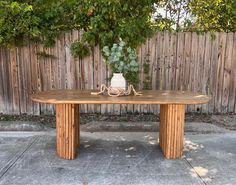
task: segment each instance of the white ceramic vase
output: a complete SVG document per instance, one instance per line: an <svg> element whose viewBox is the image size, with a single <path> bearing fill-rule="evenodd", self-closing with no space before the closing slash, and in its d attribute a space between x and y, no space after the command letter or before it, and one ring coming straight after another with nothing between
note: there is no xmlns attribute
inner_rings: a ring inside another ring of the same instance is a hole
<svg viewBox="0 0 236 185"><path fill-rule="evenodd" d="M122 73L113 73L113 77L111 79L111 87L114 88L120 88L126 90L126 81Z"/></svg>

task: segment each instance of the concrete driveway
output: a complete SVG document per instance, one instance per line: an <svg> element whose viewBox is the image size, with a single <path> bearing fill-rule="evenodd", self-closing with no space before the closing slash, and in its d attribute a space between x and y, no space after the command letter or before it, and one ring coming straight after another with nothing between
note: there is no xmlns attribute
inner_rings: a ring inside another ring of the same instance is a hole
<svg viewBox="0 0 236 185"><path fill-rule="evenodd" d="M96 132L92 133L86 132L81 132L81 146L76 160L64 160L57 157L55 151L55 131L50 131L46 132L0 132L0 185L99 185L162 185L195 185L199 184L226 185L236 185L236 132L231 131L227 132L210 134L197 134L187 133L185 136L185 150L184 155L181 159L173 160L165 160L157 143L157 134L152 132Z"/></svg>

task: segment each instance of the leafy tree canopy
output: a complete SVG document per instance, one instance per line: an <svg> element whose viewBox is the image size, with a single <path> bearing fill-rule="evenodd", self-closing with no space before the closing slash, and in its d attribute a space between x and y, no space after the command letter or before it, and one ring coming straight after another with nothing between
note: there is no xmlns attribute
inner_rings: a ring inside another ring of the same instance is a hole
<svg viewBox="0 0 236 185"><path fill-rule="evenodd" d="M8 46L22 39L24 35L30 35L33 37L39 36L40 32L38 25L39 25L40 19L34 15L32 6L26 3L21 3L4 1L0 1L0 44L4 44L4 45Z"/></svg>
<svg viewBox="0 0 236 185"><path fill-rule="evenodd" d="M16 1L7 0L1 1L0 8L0 34L1 38L0 43L5 44L11 44L14 39L18 39L18 36L29 36L32 38L36 38L42 36L44 44L47 46L52 46L56 37L63 31L75 29L81 29L84 33L81 43L91 46L98 44L102 46L108 45L111 46L121 38L132 47L136 47L152 35L152 34L160 25L165 23L159 20L158 22L152 19L152 13L154 10L154 0L118 0L103 0L99 1L95 0L20 0ZM18 8L16 12L16 7Z"/></svg>
<svg viewBox="0 0 236 185"><path fill-rule="evenodd" d="M227 32L236 32L236 0L207 0L209 1L203 0L162 0L159 4L158 8L162 8L162 17L168 19L173 28L177 31L197 31Z"/></svg>
<svg viewBox="0 0 236 185"><path fill-rule="evenodd" d="M189 7L191 12L194 18L193 23L190 27L191 29L192 30L208 31L225 32L235 32L236 30L236 0L211 0L207 1L203 0L192 0Z"/></svg>
<svg viewBox="0 0 236 185"><path fill-rule="evenodd" d="M91 47L98 44L102 47L106 45L110 47L121 38L131 47L135 48L143 42L157 30L186 31L236 31L236 0L211 0L209 1L201 0L111 0L15 0L0 0L0 44L7 46L19 43L23 40L23 36L32 39L39 39L48 47L53 45L57 37L63 32L69 30L78 29L83 30L83 35L81 40L72 44L72 53L76 56L83 57L88 55Z"/></svg>

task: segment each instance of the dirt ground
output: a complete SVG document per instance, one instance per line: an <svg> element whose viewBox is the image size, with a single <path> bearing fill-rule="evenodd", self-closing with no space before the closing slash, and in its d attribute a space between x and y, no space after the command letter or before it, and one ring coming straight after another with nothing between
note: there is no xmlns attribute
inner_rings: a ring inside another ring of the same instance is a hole
<svg viewBox="0 0 236 185"><path fill-rule="evenodd" d="M127 122L125 121L134 122L145 121L152 122L159 121L159 115L147 114L137 114L115 115L111 115L91 114L81 114L81 124L85 124L92 121L106 121ZM213 115L207 114L191 113L187 113L184 119L188 122L202 122L209 123L222 127L232 130L236 130L236 114ZM0 114L0 121L28 121L37 122L43 124L48 127L55 128L55 116L51 115L47 115L35 116L23 114L21 115L10 115Z"/></svg>

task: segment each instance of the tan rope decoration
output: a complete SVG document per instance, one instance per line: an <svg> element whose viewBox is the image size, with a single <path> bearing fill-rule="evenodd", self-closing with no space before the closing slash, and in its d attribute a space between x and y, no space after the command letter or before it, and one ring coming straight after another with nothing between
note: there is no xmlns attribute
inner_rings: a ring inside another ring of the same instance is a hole
<svg viewBox="0 0 236 185"><path fill-rule="evenodd" d="M116 88L108 87L104 84L102 84L100 88L100 91L98 92L91 92L92 95L95 95L106 94L112 97L126 96L131 94L133 91L133 93L136 97L137 96L143 95L141 93L136 91L133 86L134 85L129 85L127 90L125 90L121 88Z"/></svg>

